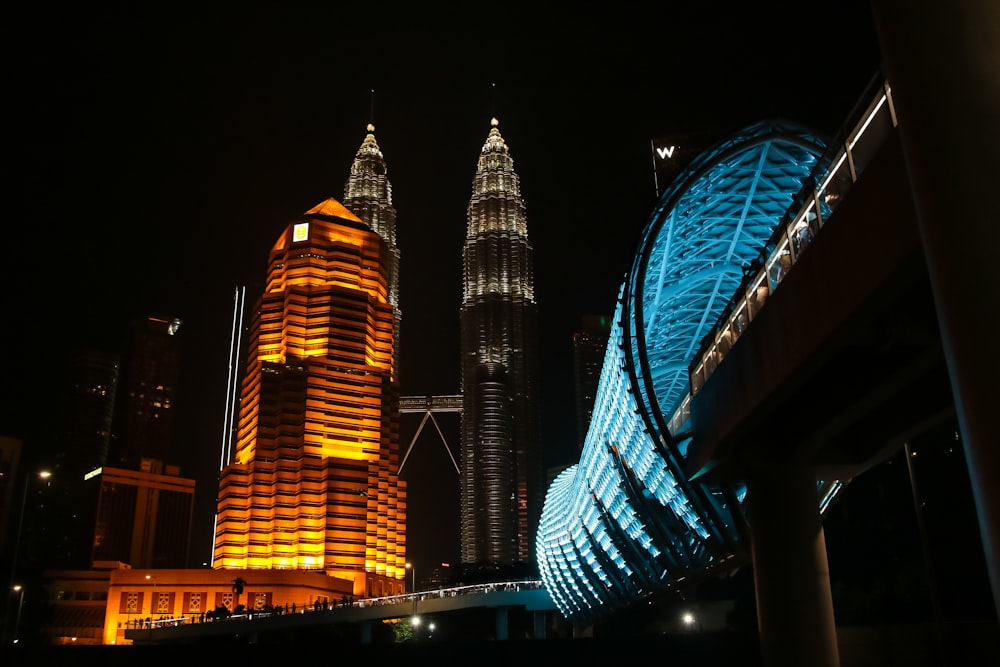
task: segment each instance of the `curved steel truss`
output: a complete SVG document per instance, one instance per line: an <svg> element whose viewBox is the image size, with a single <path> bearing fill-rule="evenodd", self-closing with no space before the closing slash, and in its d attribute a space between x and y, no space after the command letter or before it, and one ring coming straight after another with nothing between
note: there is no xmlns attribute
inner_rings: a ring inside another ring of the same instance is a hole
<svg viewBox="0 0 1000 667"><path fill-rule="evenodd" d="M642 234L632 269L621 288L592 415L580 462L562 473L550 486L544 504L536 546L540 573L556 605L566 617L594 618L681 583L687 577L727 565L744 555L743 486L688 481L683 471L687 442L667 427L676 410L690 392L689 369L703 339L711 332L754 259L758 256L824 152L825 143L805 128L772 120L750 126L708 149L690 165L661 197Z"/></svg>

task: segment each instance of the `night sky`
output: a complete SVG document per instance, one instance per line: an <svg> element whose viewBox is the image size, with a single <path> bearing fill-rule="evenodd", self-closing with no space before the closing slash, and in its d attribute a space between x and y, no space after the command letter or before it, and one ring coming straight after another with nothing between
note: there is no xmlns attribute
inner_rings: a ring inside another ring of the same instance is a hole
<svg viewBox="0 0 1000 667"><path fill-rule="evenodd" d="M180 317L184 360L177 402L177 444L182 474L199 480L192 564L209 560L234 287L262 282L269 248L288 223L327 197L339 198L370 119L389 168L401 255L402 389L405 395L458 393L462 243L477 158L495 115L520 177L534 259L541 328L544 445L548 464L569 463L576 452L570 339L585 313L610 314L642 229L655 203L651 138L724 135L767 117L783 117L834 134L880 66L877 42L867 2L822 3L691 3L696 9L659 3L644 11L616 8L543 17L493 4L400 16L379 5L344 12L342 3L299 10L248 3L190 13L159 3L116 3L113 8L67 7L51 15L24 9L16 29L32 48L20 51L9 66L8 133L12 140L15 214L8 217L2 336L6 354L0 398L0 433L24 439L30 460L41 462L55 449L60 418L51 390L74 353L89 345L123 353L128 320L151 312ZM458 559L458 477L432 428L421 437L403 469L410 493L409 550L421 577L437 564ZM440 419L458 459L457 417L445 415ZM420 419L404 417L401 444L405 450Z"/></svg>

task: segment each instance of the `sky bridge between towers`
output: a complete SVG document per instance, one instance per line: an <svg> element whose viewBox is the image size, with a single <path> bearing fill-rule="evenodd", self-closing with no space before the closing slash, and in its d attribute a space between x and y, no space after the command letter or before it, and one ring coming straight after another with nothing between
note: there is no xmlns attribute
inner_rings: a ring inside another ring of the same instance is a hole
<svg viewBox="0 0 1000 667"><path fill-rule="evenodd" d="M459 473L459 467L435 414L462 413L463 400L461 394L455 395L444 395L404 396L400 397L400 414L422 414L421 420L405 452L398 471L401 473L410 454L415 444L429 421L432 423L446 450L457 473Z"/></svg>

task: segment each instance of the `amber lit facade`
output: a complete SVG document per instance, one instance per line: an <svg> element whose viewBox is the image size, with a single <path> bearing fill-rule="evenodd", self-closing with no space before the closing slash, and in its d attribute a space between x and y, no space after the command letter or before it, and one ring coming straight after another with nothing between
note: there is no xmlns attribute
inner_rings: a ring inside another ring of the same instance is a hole
<svg viewBox="0 0 1000 667"><path fill-rule="evenodd" d="M214 568L309 570L352 581L353 594L361 596L401 592L405 581L406 509L405 483L399 480L398 385L392 369L397 315L389 299L390 248L377 232L333 198L327 199L287 226L270 251L265 289L253 313L249 330L248 359L241 390L235 453L221 471L214 553Z"/></svg>
<svg viewBox="0 0 1000 667"><path fill-rule="evenodd" d="M527 235L525 206L508 148L498 129L498 121L493 118L491 130L481 150L468 209L467 232L463 250L464 287L461 314L462 391L463 395L461 475L461 555L463 563L505 566L533 563L534 536L543 499L543 472L539 440L537 313L532 266L532 247Z"/></svg>

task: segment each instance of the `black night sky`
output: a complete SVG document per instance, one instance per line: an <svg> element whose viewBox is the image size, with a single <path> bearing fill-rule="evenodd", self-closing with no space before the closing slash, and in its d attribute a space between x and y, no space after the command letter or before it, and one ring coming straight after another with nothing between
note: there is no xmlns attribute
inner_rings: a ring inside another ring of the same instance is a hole
<svg viewBox="0 0 1000 667"><path fill-rule="evenodd" d="M534 256L543 353L544 433L548 464L569 463L576 452L570 338L585 313L610 314L641 230L655 203L650 139L704 133L718 138L765 117L782 116L833 135L879 68L877 41L867 2L854 1L814 3L653 3L644 11L621 5L597 13L512 11L499 4L399 15L378 4L364 13L334 2L321 8L249 3L185 12L168 3L117 3L101 7L71 5L54 13L23 9L16 31L32 45L7 64L15 212L7 220L0 433L24 439L30 460L41 462L55 450L60 415L50 392L72 355L90 344L122 352L129 319L157 312L183 319L183 371L177 403L177 444L183 475L199 480L193 564L209 559L234 287L261 282L269 248L288 222L327 197L341 198L352 159L372 118L393 189L401 257L403 394L457 394L461 251L476 160L495 114L521 180ZM458 557L458 479L442 445L428 430L407 461L403 475L410 483L409 548L420 573ZM415 419L403 423L404 449L417 426Z"/></svg>

